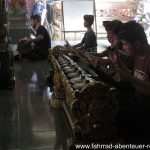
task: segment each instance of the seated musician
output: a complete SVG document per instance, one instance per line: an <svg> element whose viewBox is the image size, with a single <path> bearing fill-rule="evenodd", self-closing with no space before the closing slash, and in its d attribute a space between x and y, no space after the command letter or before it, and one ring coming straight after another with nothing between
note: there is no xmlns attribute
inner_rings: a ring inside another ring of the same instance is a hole
<svg viewBox="0 0 150 150"><path fill-rule="evenodd" d="M84 50L90 52L97 52L97 39L95 34L92 28L92 26L94 22L94 16L92 15L84 15L84 27L87 28L87 31L84 36L82 40L79 44L72 46L72 48L76 51Z"/></svg>
<svg viewBox="0 0 150 150"><path fill-rule="evenodd" d="M12 71L12 67L11 54L9 50L8 49L9 44L8 46L7 32L6 29L2 26L4 25L0 25L0 88L9 88L9 89L13 88L13 85L11 84L12 74L13 76Z"/></svg>
<svg viewBox="0 0 150 150"><path fill-rule="evenodd" d="M106 26L108 41L111 43L111 46L106 49L106 50L101 53L94 54L94 52L93 54L94 56L91 56L93 65L96 67L99 64L101 64L105 66L110 65L108 66L113 66L113 65L110 58L109 57L110 54L117 50L119 53L120 58L130 70L132 70L134 62L134 58L130 56L128 56L125 52L124 54L123 45L121 41L118 36L119 36L119 34L123 25L124 24L117 20L115 20L111 22L107 22L110 24L108 28L106 24L105 26ZM103 57L107 57L107 59L103 59ZM94 57L96 56L97 56L98 57ZM93 62L94 59L94 64Z"/></svg>
<svg viewBox="0 0 150 150"><path fill-rule="evenodd" d="M117 82L123 81L127 81L131 83L135 88L136 89L134 103L136 103L128 108L128 109L121 113L119 113L119 123L121 128L126 132L127 129L131 129L130 130L128 134L131 134L128 136L134 136L133 138L137 139L141 137L140 142L140 143L145 142L144 144L146 144L146 142L150 142L143 139L149 137L150 127L149 123L150 121L150 68L150 46L148 43L146 35L144 31L144 28L139 24L133 21L132 21L125 23L123 26L122 32L120 33L119 37L122 41L124 50L129 56L133 56L135 57L134 70L134 76L128 69L120 59L117 52L114 52L114 55L112 55L111 59L114 64L115 64L117 72L114 78Z"/></svg>
<svg viewBox="0 0 150 150"><path fill-rule="evenodd" d="M128 69L132 71L133 69L134 61L134 57L132 56L127 55L124 50L123 48L123 44L119 38L119 35L123 25L119 27L117 25L112 31L113 37L112 44L112 48L111 46L110 50L107 51L109 52L108 56L112 55L110 54L115 52L113 51L117 51L119 52L119 56L121 60L126 66ZM109 59L110 61L110 58Z"/></svg>
<svg viewBox="0 0 150 150"><path fill-rule="evenodd" d="M91 63L95 65L95 66L99 63L104 65L105 66L109 65L110 63L111 65L111 60L109 58L109 53L116 48L118 49L122 49L120 48L120 44L121 46L120 41L117 40L115 43L114 39L114 35L116 34L117 35L119 30L121 29L122 23L122 22L118 20L113 20L115 21L104 21L103 24L107 33L107 38L109 42L112 45L110 46L104 51L100 53L90 53L91 57L90 55L91 60L90 58ZM117 32L115 33L113 33L114 30L117 30ZM116 38L115 39L116 41ZM107 58L104 58L105 57Z"/></svg>
<svg viewBox="0 0 150 150"><path fill-rule="evenodd" d="M36 30L36 37L34 39L28 38L24 38L20 39L19 43L21 46L21 44L25 46L25 47L29 46L28 50L24 50L23 52L22 47L17 49L19 50L17 51L19 51L21 56L23 56L21 57L25 59L36 60L40 60L47 59L48 54L48 50L51 46L51 41L50 36L48 32L45 28L45 27L41 25L41 17L38 15L33 15L32 17L31 15L31 20L33 28L37 29Z"/></svg>

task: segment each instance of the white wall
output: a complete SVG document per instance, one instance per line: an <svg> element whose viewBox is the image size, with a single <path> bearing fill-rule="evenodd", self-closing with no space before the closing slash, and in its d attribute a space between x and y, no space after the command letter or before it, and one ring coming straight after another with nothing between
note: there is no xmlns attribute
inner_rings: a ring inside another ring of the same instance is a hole
<svg viewBox="0 0 150 150"><path fill-rule="evenodd" d="M72 31L87 30L84 28L83 21L84 23L83 16L86 14L92 14L93 16L93 1L70 1L72 2L68 1L64 1L63 3L64 17L65 30L68 31Z"/></svg>

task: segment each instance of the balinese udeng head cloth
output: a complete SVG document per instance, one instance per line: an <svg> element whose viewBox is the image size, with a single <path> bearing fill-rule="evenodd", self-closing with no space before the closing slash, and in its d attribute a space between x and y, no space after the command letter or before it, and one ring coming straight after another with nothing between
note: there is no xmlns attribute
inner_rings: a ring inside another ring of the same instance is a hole
<svg viewBox="0 0 150 150"><path fill-rule="evenodd" d="M146 34L145 33L144 29L142 25L134 21L130 21L125 23L124 23L120 33L119 36L120 39L123 40L130 42L137 42L137 41L141 43L146 44L148 43Z"/></svg>
<svg viewBox="0 0 150 150"><path fill-rule="evenodd" d="M115 26L114 24L114 28L112 30L113 35L118 36L119 36L120 32L122 31L123 23L122 22L118 22L118 24L117 22Z"/></svg>
<svg viewBox="0 0 150 150"><path fill-rule="evenodd" d="M115 20L111 21L103 21L103 26L104 26L106 31L111 31L117 26L121 25L123 23L119 20Z"/></svg>

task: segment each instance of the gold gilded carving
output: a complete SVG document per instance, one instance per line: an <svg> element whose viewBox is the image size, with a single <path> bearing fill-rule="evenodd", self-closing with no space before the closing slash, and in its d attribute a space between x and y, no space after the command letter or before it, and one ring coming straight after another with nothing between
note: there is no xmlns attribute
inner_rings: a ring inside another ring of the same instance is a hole
<svg viewBox="0 0 150 150"><path fill-rule="evenodd" d="M64 47L60 46L56 46L52 51L49 56L49 61L52 67L53 71L54 94L51 103L52 107L59 108L64 102L66 107L63 109L68 109L66 112L69 112L70 116L68 120L74 124L70 126L73 127L74 134L77 139L81 139L85 141L102 140L107 141L111 139L117 139L117 129L115 125L115 117L117 113L118 109L118 103L116 94L116 90L108 85L100 81L96 81L85 74L79 66L64 54L66 51Z"/></svg>

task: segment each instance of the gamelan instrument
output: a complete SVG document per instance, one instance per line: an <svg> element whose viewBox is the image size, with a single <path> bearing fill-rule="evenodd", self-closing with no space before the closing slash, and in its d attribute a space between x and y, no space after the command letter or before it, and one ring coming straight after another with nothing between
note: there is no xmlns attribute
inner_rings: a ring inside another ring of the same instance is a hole
<svg viewBox="0 0 150 150"><path fill-rule="evenodd" d="M103 82L99 76L92 67L88 65L84 65L80 59L75 61L69 54L69 52L66 47L60 46L56 46L50 51L49 58L49 62L52 68L51 74L53 83L54 90L51 102L51 106L56 108L63 107L73 131L75 139L81 142L90 141L103 141L108 142L112 141L116 142L118 138L116 125L115 123L115 119L118 109L117 92L115 88L110 85Z"/></svg>

